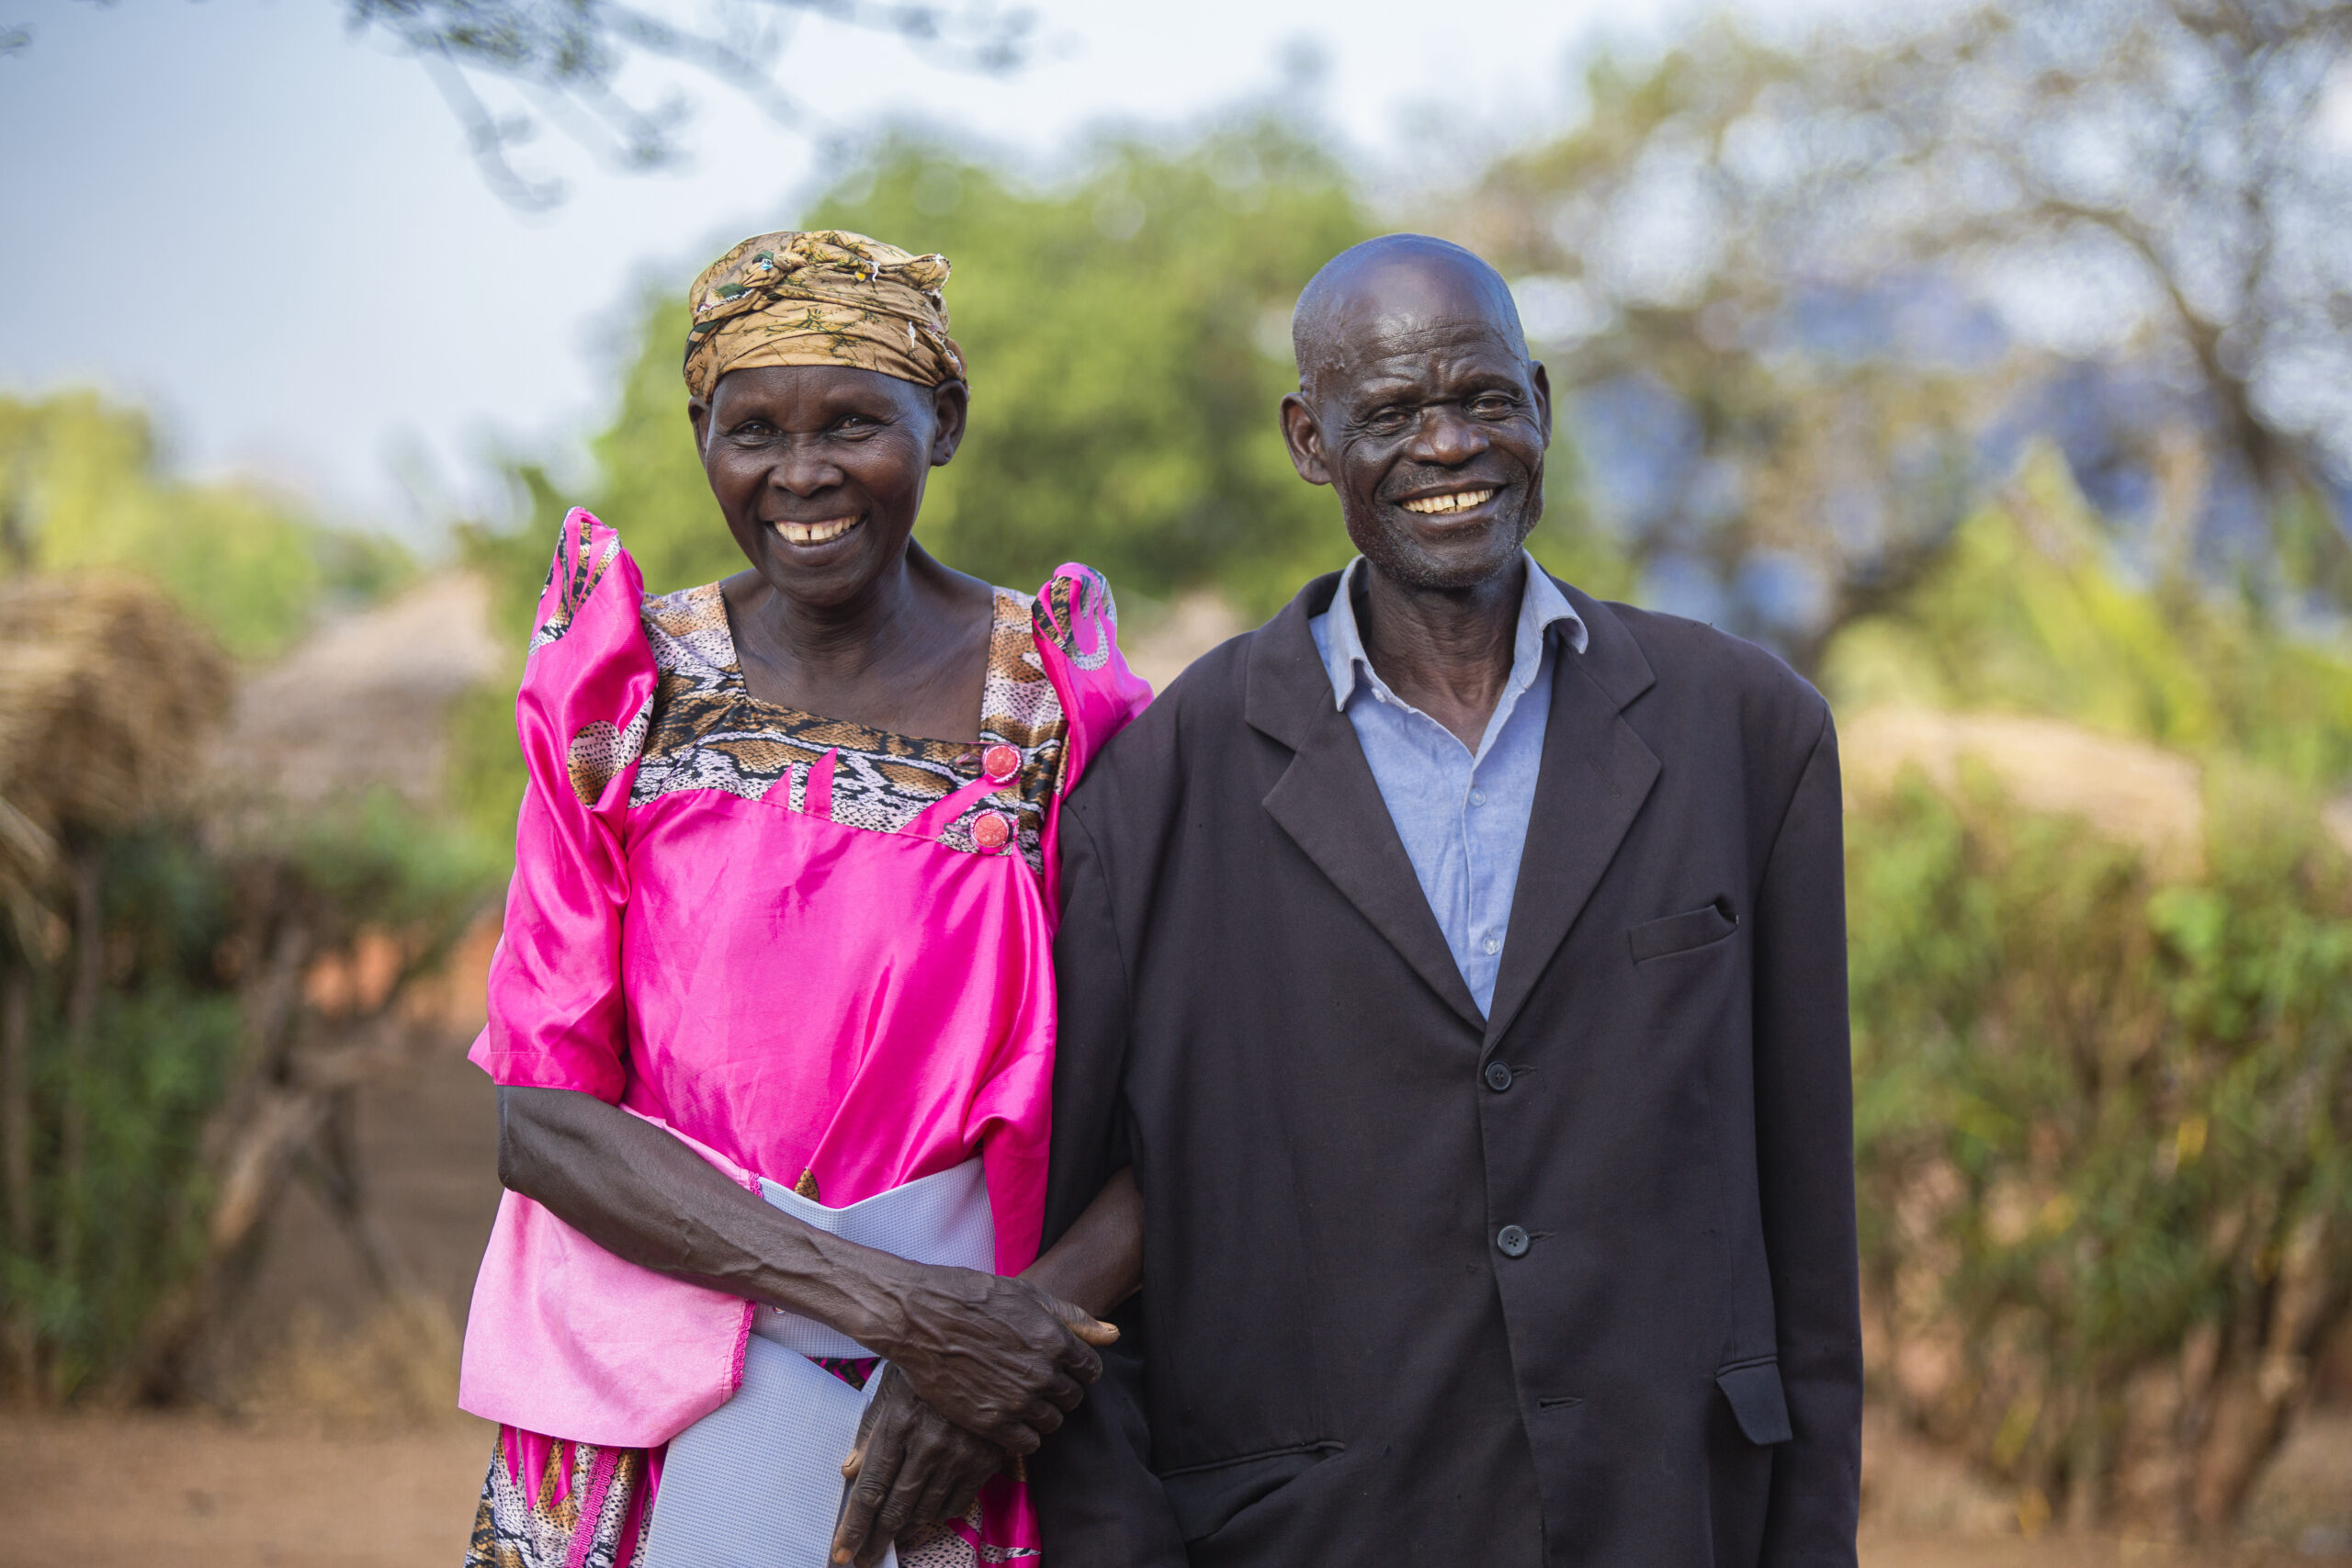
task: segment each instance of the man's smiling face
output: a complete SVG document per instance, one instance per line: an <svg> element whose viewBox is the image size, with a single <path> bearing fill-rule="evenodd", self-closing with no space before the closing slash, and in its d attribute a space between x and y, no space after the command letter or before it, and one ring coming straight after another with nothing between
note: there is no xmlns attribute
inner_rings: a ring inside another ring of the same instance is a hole
<svg viewBox="0 0 2352 1568"><path fill-rule="evenodd" d="M1308 287L1295 327L1303 389L1283 401L1284 432L1301 477L1336 488L1350 538L1381 572L1405 586L1442 591L1469 589L1515 566L1521 545L1543 513L1543 465L1552 426L1548 378L1529 357L1509 294L1500 278L1468 252L1418 237L1398 237L1349 252Z"/></svg>

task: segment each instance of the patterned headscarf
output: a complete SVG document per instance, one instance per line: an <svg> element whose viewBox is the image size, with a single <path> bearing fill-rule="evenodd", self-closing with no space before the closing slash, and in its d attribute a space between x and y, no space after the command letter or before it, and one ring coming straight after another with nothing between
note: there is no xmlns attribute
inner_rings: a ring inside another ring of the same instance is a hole
<svg viewBox="0 0 2352 1568"><path fill-rule="evenodd" d="M684 363L684 380L694 396L707 398L726 371L744 367L841 365L874 370L928 387L966 377L962 353L947 333L948 316L940 290L949 276L949 262L939 254L918 256L860 234L835 231L775 232L744 240L703 271L689 294L694 315Z"/></svg>

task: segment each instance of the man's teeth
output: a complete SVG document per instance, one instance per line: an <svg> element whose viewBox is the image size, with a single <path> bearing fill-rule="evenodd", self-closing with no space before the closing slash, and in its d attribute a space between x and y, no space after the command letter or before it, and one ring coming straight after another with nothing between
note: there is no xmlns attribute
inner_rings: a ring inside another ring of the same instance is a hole
<svg viewBox="0 0 2352 1568"><path fill-rule="evenodd" d="M773 525L787 542L798 545L820 544L841 536L863 520L861 516L850 516L810 523L779 522Z"/></svg>
<svg viewBox="0 0 2352 1568"><path fill-rule="evenodd" d="M1408 510L1423 514L1443 514L1473 508L1485 502L1496 493L1495 488L1489 487L1405 501L1403 504Z"/></svg>

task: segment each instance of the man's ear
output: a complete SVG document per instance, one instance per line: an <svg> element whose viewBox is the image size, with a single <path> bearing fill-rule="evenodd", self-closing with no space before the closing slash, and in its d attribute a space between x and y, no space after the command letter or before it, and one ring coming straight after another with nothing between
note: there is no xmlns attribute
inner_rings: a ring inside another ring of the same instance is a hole
<svg viewBox="0 0 2352 1568"><path fill-rule="evenodd" d="M944 466L952 460L966 434L968 412L968 388L967 382L958 379L944 382L933 389L933 402L935 425L929 463L935 467Z"/></svg>
<svg viewBox="0 0 2352 1568"><path fill-rule="evenodd" d="M687 406L687 412L694 431L695 446L698 455L707 450L710 414L710 408L707 400L700 397L690 397Z"/></svg>
<svg viewBox="0 0 2352 1568"><path fill-rule="evenodd" d="M1303 393L1285 394L1281 403L1280 417L1284 440L1295 468L1302 479L1314 485L1331 484L1331 471L1327 460L1319 423Z"/></svg>
<svg viewBox="0 0 2352 1568"><path fill-rule="evenodd" d="M1539 361L1531 361L1531 380L1534 394L1540 424L1545 446L1549 446L1553 431L1553 412L1552 395L1545 367Z"/></svg>

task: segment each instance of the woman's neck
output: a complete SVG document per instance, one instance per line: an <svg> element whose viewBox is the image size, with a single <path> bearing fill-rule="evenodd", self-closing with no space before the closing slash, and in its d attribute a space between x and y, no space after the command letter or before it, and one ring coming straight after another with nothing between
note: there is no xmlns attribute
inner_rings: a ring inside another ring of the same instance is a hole
<svg viewBox="0 0 2352 1568"><path fill-rule="evenodd" d="M989 595L985 586L953 574L911 543L905 557L853 600L814 606L791 598L757 575L745 573L721 588L735 632L738 660L752 695L772 704L904 734L947 739L964 739L977 732Z"/></svg>

